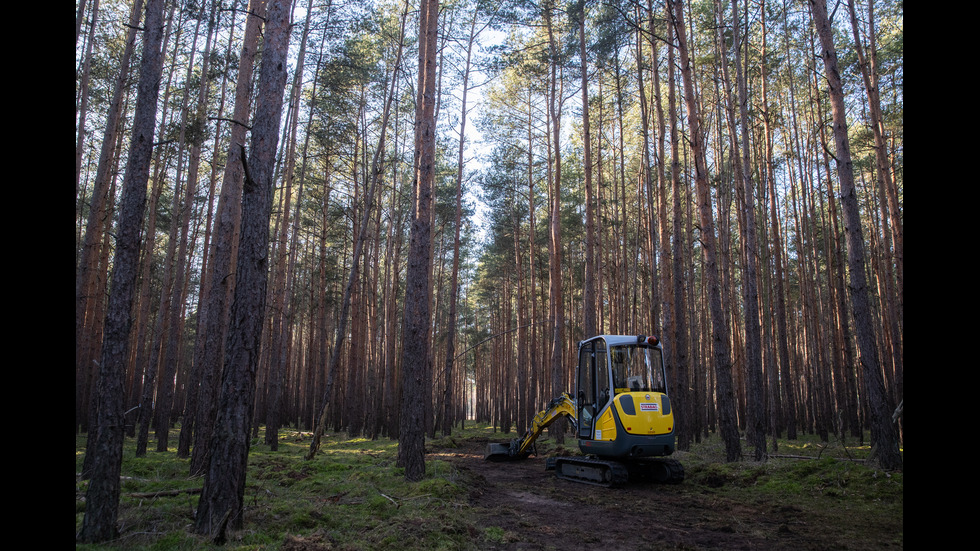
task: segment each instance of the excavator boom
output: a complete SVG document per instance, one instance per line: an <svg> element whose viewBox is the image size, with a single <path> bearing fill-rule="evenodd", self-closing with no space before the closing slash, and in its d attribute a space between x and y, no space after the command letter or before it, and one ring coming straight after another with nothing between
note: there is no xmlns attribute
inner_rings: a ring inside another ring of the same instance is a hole
<svg viewBox="0 0 980 551"><path fill-rule="evenodd" d="M492 461L501 461L519 459L524 459L535 453L534 443L543 431L555 421L562 417L568 417L577 431L576 405L574 401L566 392L549 402L548 407L536 414L523 437L513 440L508 444L490 443L484 459Z"/></svg>

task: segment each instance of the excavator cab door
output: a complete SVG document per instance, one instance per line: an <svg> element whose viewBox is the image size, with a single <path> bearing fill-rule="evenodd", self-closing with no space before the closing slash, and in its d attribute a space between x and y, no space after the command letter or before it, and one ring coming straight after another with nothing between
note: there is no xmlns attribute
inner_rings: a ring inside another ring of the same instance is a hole
<svg viewBox="0 0 980 551"><path fill-rule="evenodd" d="M594 439L594 424L595 419L609 399L608 382L603 387L600 383L608 380L607 361L607 353L605 343L600 339L593 339L580 344L579 355L576 401L578 424L578 438L588 440Z"/></svg>

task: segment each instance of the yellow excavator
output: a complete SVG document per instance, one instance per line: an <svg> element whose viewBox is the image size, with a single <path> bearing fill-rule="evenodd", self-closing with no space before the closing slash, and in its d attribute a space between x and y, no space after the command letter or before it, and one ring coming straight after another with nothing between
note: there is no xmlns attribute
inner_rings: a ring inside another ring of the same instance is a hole
<svg viewBox="0 0 980 551"><path fill-rule="evenodd" d="M576 398L564 393L550 401L547 407L536 415L524 436L507 444L490 443L484 458L489 461L521 460L536 454L535 441L543 431L557 419L566 417L570 420L583 456L565 456L549 458L545 467L563 479L609 487L620 486L635 480L649 480L667 483L680 483L684 478L683 466L678 461L667 458L675 449L673 414L667 392L662 345L656 337L640 335L600 335L580 342L576 375Z"/></svg>

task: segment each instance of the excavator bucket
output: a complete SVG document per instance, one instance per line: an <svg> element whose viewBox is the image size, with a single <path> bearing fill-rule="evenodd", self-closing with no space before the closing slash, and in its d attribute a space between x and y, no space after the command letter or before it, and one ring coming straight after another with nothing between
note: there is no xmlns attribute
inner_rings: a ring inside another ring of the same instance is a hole
<svg viewBox="0 0 980 551"><path fill-rule="evenodd" d="M511 460L515 458L510 452L511 447L509 444L493 443L488 444L484 460L498 462Z"/></svg>

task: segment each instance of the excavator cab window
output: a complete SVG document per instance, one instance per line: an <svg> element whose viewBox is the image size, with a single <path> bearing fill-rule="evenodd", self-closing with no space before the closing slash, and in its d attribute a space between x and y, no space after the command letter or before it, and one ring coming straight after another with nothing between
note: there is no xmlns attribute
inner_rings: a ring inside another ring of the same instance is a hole
<svg viewBox="0 0 980 551"><path fill-rule="evenodd" d="M661 353L660 349L643 346L631 345L627 346L619 346L612 350L611 358L614 386L616 394L624 392L665 392L665 387Z"/></svg>

